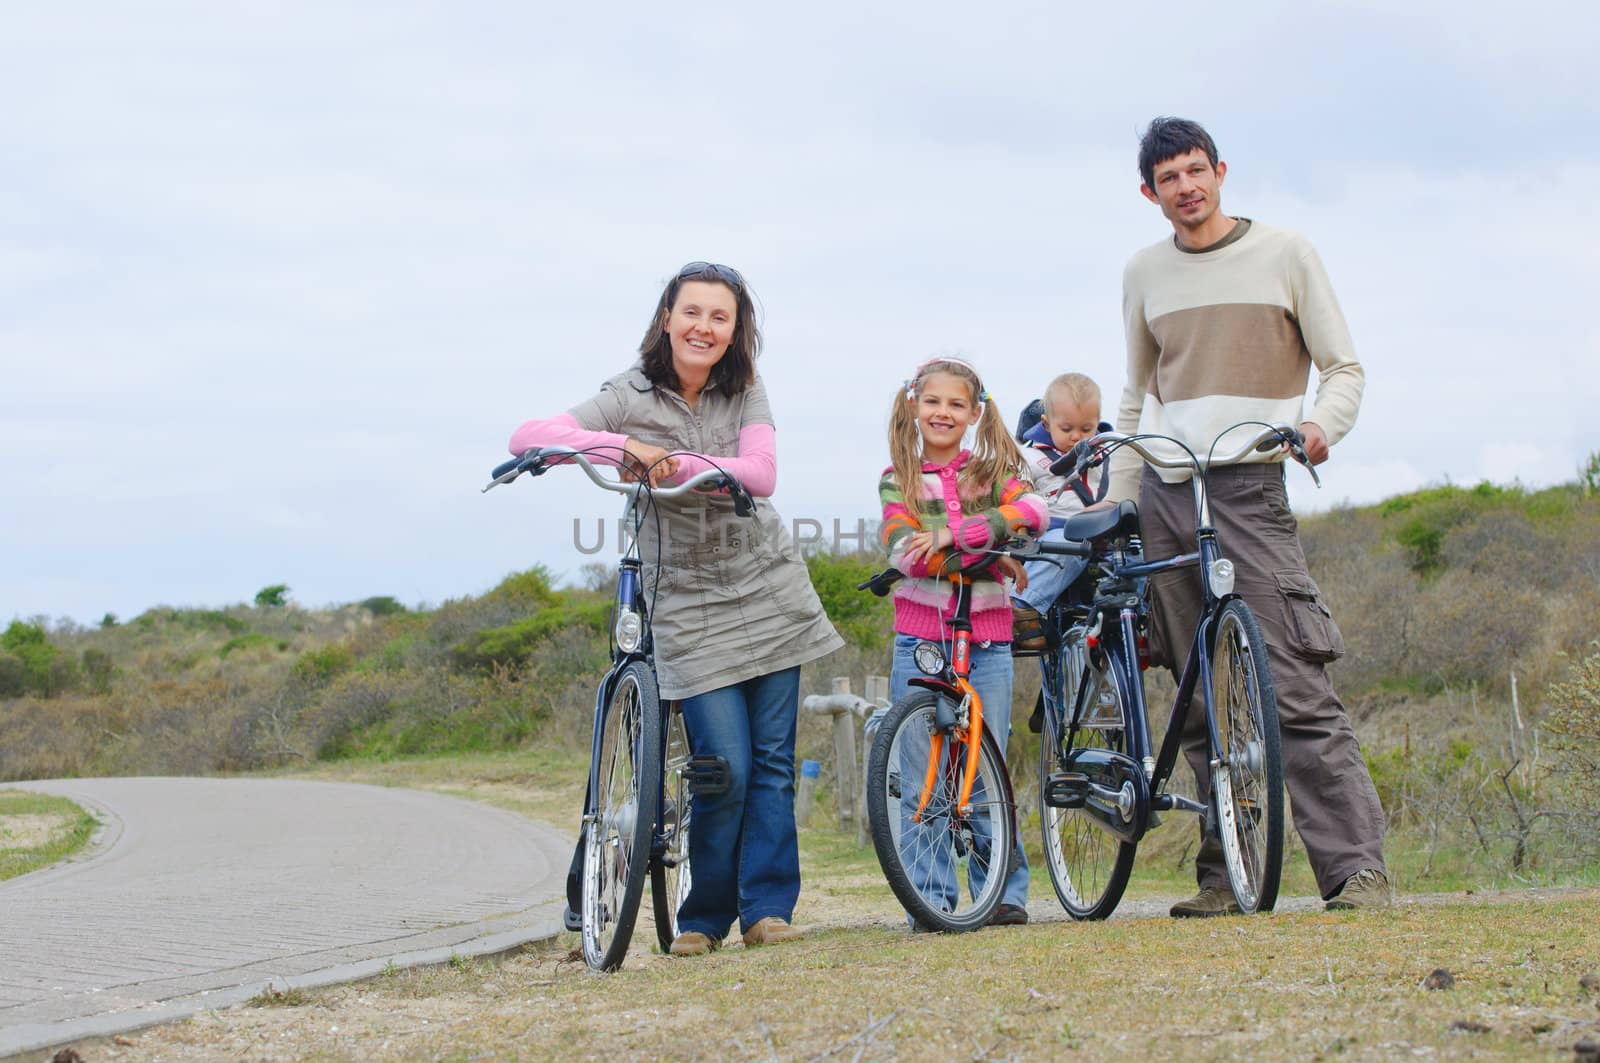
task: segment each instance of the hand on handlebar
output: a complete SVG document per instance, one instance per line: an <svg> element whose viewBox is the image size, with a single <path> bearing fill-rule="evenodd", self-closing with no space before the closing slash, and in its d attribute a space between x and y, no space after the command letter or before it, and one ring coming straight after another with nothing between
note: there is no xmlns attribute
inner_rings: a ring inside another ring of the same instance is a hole
<svg viewBox="0 0 1600 1063"><path fill-rule="evenodd" d="M639 481L647 477L652 488L658 486L675 474L678 468L678 458L672 455L664 448L644 443L630 436L623 445L628 459L622 469L625 480Z"/></svg>
<svg viewBox="0 0 1600 1063"><path fill-rule="evenodd" d="M1299 424L1299 431L1302 437L1302 451L1308 464L1314 466L1324 463L1329 458L1329 447L1324 431L1316 423L1307 421ZM1290 451L1292 448L1286 443L1283 448Z"/></svg>

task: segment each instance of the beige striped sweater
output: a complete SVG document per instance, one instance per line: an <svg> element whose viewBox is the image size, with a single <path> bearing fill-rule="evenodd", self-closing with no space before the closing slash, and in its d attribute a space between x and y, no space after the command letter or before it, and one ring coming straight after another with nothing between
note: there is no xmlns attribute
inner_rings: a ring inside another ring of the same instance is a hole
<svg viewBox="0 0 1600 1063"><path fill-rule="evenodd" d="M1230 236L1202 252L1181 251L1171 237L1136 254L1125 268L1123 304L1128 363L1127 384L1118 408L1118 430L1156 432L1181 439L1203 459L1219 433L1240 421L1315 422L1333 445L1354 426L1364 385L1364 373L1335 295L1317 252L1302 235L1242 219ZM1113 457L1110 498L1136 498L1140 457L1125 447ZM1320 375L1310 412L1303 412L1311 366ZM1218 453L1238 448L1247 430L1241 429L1218 444ZM1159 470L1168 483L1188 479L1186 471ZM1280 452L1250 455L1248 461L1280 461Z"/></svg>

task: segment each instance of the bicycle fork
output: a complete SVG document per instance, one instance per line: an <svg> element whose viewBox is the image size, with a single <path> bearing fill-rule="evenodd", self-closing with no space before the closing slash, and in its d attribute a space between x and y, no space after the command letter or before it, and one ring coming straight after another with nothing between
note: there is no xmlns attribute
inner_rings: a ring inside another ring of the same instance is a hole
<svg viewBox="0 0 1600 1063"><path fill-rule="evenodd" d="M970 632L957 629L950 669L953 674L955 688L963 697L950 721L941 718L943 714L936 709L935 728L930 737L929 758L919 803L912 821L920 824L936 784L943 759L946 734L950 737L952 756L958 743L966 744L967 752L956 802L956 813L963 818L971 812L971 795L976 775L978 759L977 750L981 743L983 720L982 700L968 679L970 668Z"/></svg>

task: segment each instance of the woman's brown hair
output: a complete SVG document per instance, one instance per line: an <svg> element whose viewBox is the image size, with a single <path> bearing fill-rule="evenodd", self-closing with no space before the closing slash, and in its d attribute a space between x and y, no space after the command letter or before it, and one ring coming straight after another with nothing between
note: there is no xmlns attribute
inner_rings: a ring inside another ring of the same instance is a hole
<svg viewBox="0 0 1600 1063"><path fill-rule="evenodd" d="M654 385L680 391L680 384L673 364L670 340L665 331L666 324L684 281L703 281L722 284L734 294L736 301L735 326L727 351L711 370L708 384L729 395L742 391L755 381L755 362L763 343L755 316L754 299L741 273L729 266L701 261L686 264L665 287L639 348L644 374Z"/></svg>

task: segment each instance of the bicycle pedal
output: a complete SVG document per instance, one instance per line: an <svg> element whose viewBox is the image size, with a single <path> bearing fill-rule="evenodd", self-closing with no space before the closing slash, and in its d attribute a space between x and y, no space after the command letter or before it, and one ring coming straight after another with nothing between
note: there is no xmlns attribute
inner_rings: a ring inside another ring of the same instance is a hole
<svg viewBox="0 0 1600 1063"><path fill-rule="evenodd" d="M1050 774L1044 785L1044 800L1048 806L1058 808L1082 808L1086 803L1090 790L1089 778L1082 773L1064 772Z"/></svg>
<svg viewBox="0 0 1600 1063"><path fill-rule="evenodd" d="M563 927L568 931L581 932L582 928L582 920L581 915L570 908L563 909Z"/></svg>
<svg viewBox="0 0 1600 1063"><path fill-rule="evenodd" d="M710 796L724 793L730 788L731 778L728 764L725 758L714 755L693 755L682 773L690 793L699 796Z"/></svg>

